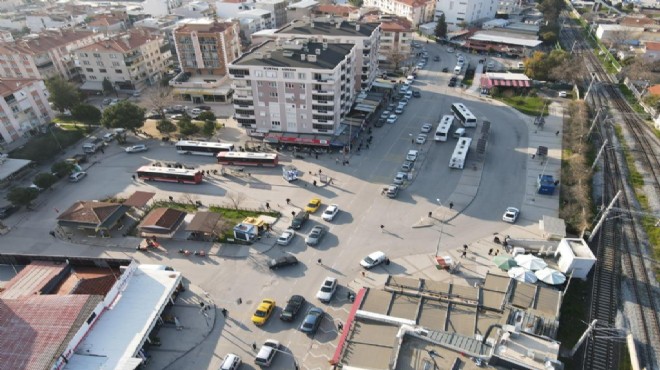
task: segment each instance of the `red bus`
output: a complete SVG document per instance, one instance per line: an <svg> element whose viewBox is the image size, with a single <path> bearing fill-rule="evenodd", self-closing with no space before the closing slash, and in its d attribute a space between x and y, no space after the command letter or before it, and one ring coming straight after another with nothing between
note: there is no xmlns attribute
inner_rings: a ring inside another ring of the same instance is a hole
<svg viewBox="0 0 660 370"><path fill-rule="evenodd" d="M278 158L277 154L271 153L249 152L219 152L217 156L218 163L225 165L250 166L262 166L273 167L278 164Z"/></svg>
<svg viewBox="0 0 660 370"><path fill-rule="evenodd" d="M137 171L138 178L147 181L157 181L181 183L198 184L202 182L202 172L198 170L193 170L182 168L161 167L147 166L142 166Z"/></svg>

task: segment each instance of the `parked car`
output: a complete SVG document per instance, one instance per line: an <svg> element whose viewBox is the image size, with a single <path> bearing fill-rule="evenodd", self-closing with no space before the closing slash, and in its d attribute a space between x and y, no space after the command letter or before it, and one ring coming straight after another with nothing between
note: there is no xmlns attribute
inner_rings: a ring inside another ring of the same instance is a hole
<svg viewBox="0 0 660 370"><path fill-rule="evenodd" d="M283 321L293 321L301 309L305 304L306 301L304 297L300 295L292 295L287 302L287 304L280 315L280 319Z"/></svg>
<svg viewBox="0 0 660 370"><path fill-rule="evenodd" d="M303 210L301 210L296 214L292 220L291 224L291 228L296 229L300 229L309 218L309 213Z"/></svg>
<svg viewBox="0 0 660 370"><path fill-rule="evenodd" d="M397 115L393 114L389 116L386 122L389 124L393 124L397 121L398 117Z"/></svg>
<svg viewBox="0 0 660 370"><path fill-rule="evenodd" d="M423 134L418 134L418 135L415 141L416 141L416 143L420 144L420 145L425 143L427 140L427 135L422 133Z"/></svg>
<svg viewBox="0 0 660 370"><path fill-rule="evenodd" d="M308 312L300 326L300 331L310 334L314 334L317 330L321 323L324 316L324 311L317 307L311 307Z"/></svg>
<svg viewBox="0 0 660 370"><path fill-rule="evenodd" d="M392 184L387 187L386 193L387 197L392 198L396 198L396 197L398 194L399 190L399 186L395 184Z"/></svg>
<svg viewBox="0 0 660 370"><path fill-rule="evenodd" d="M380 118L386 119L390 116L391 112L390 110L386 110L381 114Z"/></svg>
<svg viewBox="0 0 660 370"><path fill-rule="evenodd" d="M431 123L424 123L421 129L421 132L424 133L428 133L432 130L433 126Z"/></svg>
<svg viewBox="0 0 660 370"><path fill-rule="evenodd" d="M408 161L415 162L418 157L419 152L416 150L409 150L406 156L406 160Z"/></svg>
<svg viewBox="0 0 660 370"><path fill-rule="evenodd" d="M195 107L201 110L208 111L212 110L213 109L209 106L205 105L199 105Z"/></svg>
<svg viewBox="0 0 660 370"><path fill-rule="evenodd" d="M515 223L520 213L519 209L518 209L514 207L507 207L507 208L505 212L502 217L503 221L511 223Z"/></svg>
<svg viewBox="0 0 660 370"><path fill-rule="evenodd" d="M299 261L298 261L296 257L291 255L285 255L287 256L282 256L277 258L271 259L268 263L269 270L270 269L278 269L282 267L285 267L293 265L297 265Z"/></svg>
<svg viewBox="0 0 660 370"><path fill-rule="evenodd" d="M321 204L321 199L317 198L312 198L306 206L305 209L305 211L310 213L314 213L320 208Z"/></svg>
<svg viewBox="0 0 660 370"><path fill-rule="evenodd" d="M403 114L404 110L405 109L401 106L400 106L396 108L394 112L395 112L395 114L399 115Z"/></svg>
<svg viewBox="0 0 660 370"><path fill-rule="evenodd" d="M146 145L142 144L138 144L138 145L131 146L126 148L125 151L128 153L134 153L146 151L148 150L148 147Z"/></svg>
<svg viewBox="0 0 660 370"><path fill-rule="evenodd" d="M565 91L559 91L558 93L558 97L565 98L567 97L567 92Z"/></svg>
<svg viewBox="0 0 660 370"><path fill-rule="evenodd" d="M433 59L435 62L439 62L440 61L440 57L436 55L436 57L435 55Z"/></svg>
<svg viewBox="0 0 660 370"><path fill-rule="evenodd" d="M319 225L315 225L312 229L308 235L305 240L306 245L314 246L318 245L324 236L326 232L326 230L323 226Z"/></svg>
<svg viewBox="0 0 660 370"><path fill-rule="evenodd" d="M220 370L238 370L242 363L241 359L238 355L232 354L231 353L226 355L220 367Z"/></svg>
<svg viewBox="0 0 660 370"><path fill-rule="evenodd" d="M360 265L366 269L369 269L374 267L384 262L385 262L386 258L387 258L384 252L380 251L379 251L371 253L367 256L362 260L361 259Z"/></svg>
<svg viewBox="0 0 660 370"><path fill-rule="evenodd" d="M266 323L269 317L270 317L276 306L276 302L272 299L263 299L258 306L251 319L254 324L260 326Z"/></svg>
<svg viewBox="0 0 660 370"><path fill-rule="evenodd" d="M408 176L408 174L404 172L398 172L395 176L393 183L396 185L401 185L405 182L404 181L409 179Z"/></svg>
<svg viewBox="0 0 660 370"><path fill-rule="evenodd" d="M17 211L21 207L11 204L6 206L0 207L0 219L5 219Z"/></svg>
<svg viewBox="0 0 660 370"><path fill-rule="evenodd" d="M322 219L326 221L332 221L339 211L339 208L337 204L332 204L326 208L322 215Z"/></svg>
<svg viewBox="0 0 660 370"><path fill-rule="evenodd" d="M84 178L87 174L86 172L82 171L78 172L76 172L71 174L69 177L69 181L72 182L77 182Z"/></svg>
<svg viewBox="0 0 660 370"><path fill-rule="evenodd" d="M280 236L277 240L277 244L285 246L289 244L295 235L295 232L291 229L286 229Z"/></svg>
<svg viewBox="0 0 660 370"><path fill-rule="evenodd" d="M406 161L402 164L401 169L404 172L409 172L413 169L414 165L414 163L410 161Z"/></svg>
<svg viewBox="0 0 660 370"><path fill-rule="evenodd" d="M416 90L414 92L413 90L412 96L416 98L420 98L421 96L421 95L420 91Z"/></svg>
<svg viewBox="0 0 660 370"><path fill-rule="evenodd" d="M264 343L255 357L255 364L261 367L269 367L272 363L275 357L279 350L280 344L277 340L271 339L267 339Z"/></svg>
<svg viewBox="0 0 660 370"><path fill-rule="evenodd" d="M337 289L338 283L337 279L333 277L326 277L316 295L317 299L324 303L329 303L331 300Z"/></svg>
<svg viewBox="0 0 660 370"><path fill-rule="evenodd" d="M115 138L116 134L114 133L107 133L101 138L106 142L110 142Z"/></svg>
<svg viewBox="0 0 660 370"><path fill-rule="evenodd" d="M446 72L445 73L449 71L448 67L443 67L442 70L442 72Z"/></svg>

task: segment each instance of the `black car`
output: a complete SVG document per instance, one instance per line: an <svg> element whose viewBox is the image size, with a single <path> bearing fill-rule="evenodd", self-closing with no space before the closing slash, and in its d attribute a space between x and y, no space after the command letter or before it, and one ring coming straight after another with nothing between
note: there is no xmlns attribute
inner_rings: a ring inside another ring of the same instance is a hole
<svg viewBox="0 0 660 370"><path fill-rule="evenodd" d="M417 98L421 97L421 93L418 91L413 91L412 96L416 98Z"/></svg>
<svg viewBox="0 0 660 370"><path fill-rule="evenodd" d="M448 84L449 87L454 87L456 86L456 82L454 81L450 81Z"/></svg>
<svg viewBox="0 0 660 370"><path fill-rule="evenodd" d="M449 71L447 67L444 67L442 70L442 72L448 72Z"/></svg>
<svg viewBox="0 0 660 370"><path fill-rule="evenodd" d="M208 111L210 111L212 108L210 106L204 105L199 105L195 107L199 109L201 110Z"/></svg>
<svg viewBox="0 0 660 370"><path fill-rule="evenodd" d="M299 312L306 302L305 298L299 295L294 295L289 298L286 306L283 310L280 315L280 319L284 321L293 321Z"/></svg>
<svg viewBox="0 0 660 370"><path fill-rule="evenodd" d="M21 207L13 205L7 205L9 206L0 207L0 219L4 219L8 217L15 212Z"/></svg>
<svg viewBox="0 0 660 370"><path fill-rule="evenodd" d="M309 218L309 213L303 210L301 210L296 214L292 220L291 224L291 228L296 229L300 229Z"/></svg>
<svg viewBox="0 0 660 370"><path fill-rule="evenodd" d="M279 258L271 259L268 263L268 267L271 269L277 269L281 267L284 267L298 264L298 259L294 256L286 255L288 256L277 257Z"/></svg>

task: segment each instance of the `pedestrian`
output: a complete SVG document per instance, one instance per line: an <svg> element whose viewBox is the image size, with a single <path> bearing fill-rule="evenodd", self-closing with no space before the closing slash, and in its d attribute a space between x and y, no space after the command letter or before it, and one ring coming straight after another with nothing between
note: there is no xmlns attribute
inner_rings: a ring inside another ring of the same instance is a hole
<svg viewBox="0 0 660 370"><path fill-rule="evenodd" d="M430 212L428 212L428 217L431 218L432 218L432 211Z"/></svg>
<svg viewBox="0 0 660 370"><path fill-rule="evenodd" d="M415 139L413 139L415 138L411 139L411 144L415 144Z"/></svg>
<svg viewBox="0 0 660 370"><path fill-rule="evenodd" d="M391 259L387 258L385 260L385 265L389 266L390 264L390 260Z"/></svg>
<svg viewBox="0 0 660 370"><path fill-rule="evenodd" d="M256 342L253 342L252 347L252 349L256 351L257 347L257 346Z"/></svg>
<svg viewBox="0 0 660 370"><path fill-rule="evenodd" d="M312 171L309 171L309 175L313 175Z"/></svg>
<svg viewBox="0 0 660 370"><path fill-rule="evenodd" d="M366 149L369 149L369 143L366 144Z"/></svg>
<svg viewBox="0 0 660 370"><path fill-rule="evenodd" d="M336 325L338 326L338 330L341 331L343 330L343 324L344 323L340 322Z"/></svg>
<svg viewBox="0 0 660 370"><path fill-rule="evenodd" d="M556 180L554 183L555 186L558 186L559 184L559 180Z"/></svg>
<svg viewBox="0 0 660 370"><path fill-rule="evenodd" d="M169 196L169 201L171 202L175 201L174 200L173 196Z"/></svg>
<svg viewBox="0 0 660 370"><path fill-rule="evenodd" d="M317 181L315 180L314 179L313 184L316 188L317 184Z"/></svg>
<svg viewBox="0 0 660 370"><path fill-rule="evenodd" d="M333 180L331 177L328 183L329 184L333 184Z"/></svg>
<svg viewBox="0 0 660 370"><path fill-rule="evenodd" d="M350 164L348 160L346 160L346 164L347 166L350 165Z"/></svg>
<svg viewBox="0 0 660 370"><path fill-rule="evenodd" d="M50 231L49 233L54 239L56 236L55 231Z"/></svg>
<svg viewBox="0 0 660 370"><path fill-rule="evenodd" d="M468 250L468 246L469 245L465 244L463 246L464 251L467 251Z"/></svg>
<svg viewBox="0 0 660 370"><path fill-rule="evenodd" d="M488 255L491 256L493 253L493 249L491 249L493 248L489 249Z"/></svg>
<svg viewBox="0 0 660 370"><path fill-rule="evenodd" d="M101 153L104 154L104 149L102 148L100 148Z"/></svg>
<svg viewBox="0 0 660 370"><path fill-rule="evenodd" d="M322 170L320 168L318 171L319 175L322 174Z"/></svg>
<svg viewBox="0 0 660 370"><path fill-rule="evenodd" d="M323 265L322 260L320 257L317 261L318 266L319 265Z"/></svg>
<svg viewBox="0 0 660 370"><path fill-rule="evenodd" d="M381 232L384 232L384 228L385 226L381 224L380 226Z"/></svg>
<svg viewBox="0 0 660 370"><path fill-rule="evenodd" d="M266 209L269 210L270 210L270 206L269 202L266 202L265 205Z"/></svg>
<svg viewBox="0 0 660 370"><path fill-rule="evenodd" d="M495 255L496 257L499 253L499 250L496 250Z"/></svg>
<svg viewBox="0 0 660 370"><path fill-rule="evenodd" d="M228 310L225 308L223 308L221 312L222 312L223 317L225 317L226 318L228 314Z"/></svg>
<svg viewBox="0 0 660 370"><path fill-rule="evenodd" d="M318 159L318 153L315 153L315 159Z"/></svg>
<svg viewBox="0 0 660 370"><path fill-rule="evenodd" d="M344 161L346 160L342 161L342 165L345 166L346 165L346 161Z"/></svg>
<svg viewBox="0 0 660 370"><path fill-rule="evenodd" d="M556 131L555 135L558 136L560 132L561 131Z"/></svg>
<svg viewBox="0 0 660 370"><path fill-rule="evenodd" d="M453 209L454 203L452 202L450 202L449 205L450 210Z"/></svg>
<svg viewBox="0 0 660 370"><path fill-rule="evenodd" d="M288 198L286 198L286 204L289 205L290 203L290 199Z"/></svg>
<svg viewBox="0 0 660 370"><path fill-rule="evenodd" d="M467 252L468 251L463 251L461 257L462 258L466 258Z"/></svg>
<svg viewBox="0 0 660 370"><path fill-rule="evenodd" d="M537 155L533 154L532 157L532 159L535 159L535 156Z"/></svg>
<svg viewBox="0 0 660 370"><path fill-rule="evenodd" d="M361 273L363 277L366 277L366 273L367 272L363 271Z"/></svg>
<svg viewBox="0 0 660 370"><path fill-rule="evenodd" d="M291 213L294 218L295 216L295 211L292 211Z"/></svg>
<svg viewBox="0 0 660 370"><path fill-rule="evenodd" d="M131 175L132 180L135 181L135 175Z"/></svg>

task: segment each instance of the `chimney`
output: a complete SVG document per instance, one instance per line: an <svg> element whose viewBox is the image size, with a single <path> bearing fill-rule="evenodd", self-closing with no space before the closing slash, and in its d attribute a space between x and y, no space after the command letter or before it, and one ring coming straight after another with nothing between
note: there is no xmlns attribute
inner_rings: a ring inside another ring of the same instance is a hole
<svg viewBox="0 0 660 370"><path fill-rule="evenodd" d="M301 54L301 61L305 61L306 59L306 55L305 54Z"/></svg>
<svg viewBox="0 0 660 370"><path fill-rule="evenodd" d="M321 53L321 49L317 48L316 47L315 52L316 55L320 55Z"/></svg>
<svg viewBox="0 0 660 370"><path fill-rule="evenodd" d="M323 50L327 50L328 46L328 43L327 42L323 42Z"/></svg>
<svg viewBox="0 0 660 370"><path fill-rule="evenodd" d="M336 28L339 29L341 28L342 24L342 20L339 20L336 24Z"/></svg>
<svg viewBox="0 0 660 370"><path fill-rule="evenodd" d="M313 28L315 27L315 25L313 21L310 22L310 27Z"/></svg>
<svg viewBox="0 0 660 370"><path fill-rule="evenodd" d="M317 56L314 54L310 54L306 56L308 61L313 63L317 61Z"/></svg>
<svg viewBox="0 0 660 370"><path fill-rule="evenodd" d="M356 31L360 31L360 24L358 23L356 23L355 28Z"/></svg>

